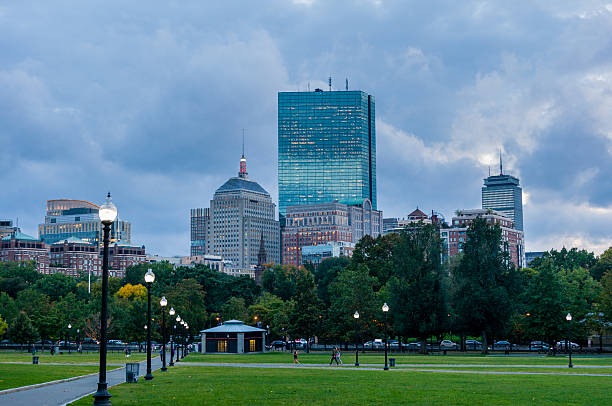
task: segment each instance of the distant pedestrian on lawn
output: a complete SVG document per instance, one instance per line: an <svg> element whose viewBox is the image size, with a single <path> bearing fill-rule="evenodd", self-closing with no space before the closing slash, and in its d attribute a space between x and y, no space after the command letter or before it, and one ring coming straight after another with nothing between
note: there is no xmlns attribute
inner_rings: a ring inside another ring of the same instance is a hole
<svg viewBox="0 0 612 406"><path fill-rule="evenodd" d="M294 350L293 353L294 364L301 364L298 359L298 354L297 350Z"/></svg>
<svg viewBox="0 0 612 406"><path fill-rule="evenodd" d="M341 353L339 348L337 348L336 354L336 358L337 364L339 361L340 365L343 365L343 363L341 359Z"/></svg>
<svg viewBox="0 0 612 406"><path fill-rule="evenodd" d="M339 364L337 357L338 352L336 347L335 346L332 350L332 354L330 362L330 367L335 360L336 364L336 365L340 365Z"/></svg>

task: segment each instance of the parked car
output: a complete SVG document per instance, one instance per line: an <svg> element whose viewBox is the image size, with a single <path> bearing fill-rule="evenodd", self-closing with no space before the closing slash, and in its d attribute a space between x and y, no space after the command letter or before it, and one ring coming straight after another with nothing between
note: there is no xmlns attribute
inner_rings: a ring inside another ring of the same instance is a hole
<svg viewBox="0 0 612 406"><path fill-rule="evenodd" d="M544 351L548 351L550 348L550 346L544 342L543 341L539 341L535 340L537 341L531 341L529 347L530 350Z"/></svg>
<svg viewBox="0 0 612 406"><path fill-rule="evenodd" d="M482 343L480 342L481 341L469 339L471 340L466 340L465 343L466 350L481 350L482 348Z"/></svg>
<svg viewBox="0 0 612 406"><path fill-rule="evenodd" d="M382 339L375 339L375 340L364 343L364 348L371 349L383 349L384 347L384 343Z"/></svg>
<svg viewBox="0 0 612 406"><path fill-rule="evenodd" d="M286 345L286 343L285 342L280 340L276 340L271 342L270 347L274 349L284 349Z"/></svg>
<svg viewBox="0 0 612 406"><path fill-rule="evenodd" d="M443 340L440 344L440 349L443 350L455 350L458 348L458 344L450 340Z"/></svg>
<svg viewBox="0 0 612 406"><path fill-rule="evenodd" d="M304 349L306 348L307 340L302 338L301 339L297 339L293 341L294 344L296 349Z"/></svg>
<svg viewBox="0 0 612 406"><path fill-rule="evenodd" d="M410 351L417 351L421 349L421 343L419 342L411 342L413 343L409 343L405 344L406 348Z"/></svg>
<svg viewBox="0 0 612 406"><path fill-rule="evenodd" d="M518 345L516 344L512 344L509 342L505 340L499 340L501 341L496 341L493 345L493 350L514 350L518 349Z"/></svg>
<svg viewBox="0 0 612 406"><path fill-rule="evenodd" d="M556 348L559 349L565 349L566 342L564 341L560 341L556 343ZM570 342L569 347L572 349L579 349L580 347L580 345L574 342Z"/></svg>
<svg viewBox="0 0 612 406"><path fill-rule="evenodd" d="M388 345L390 349L399 349L399 342L400 341L392 339L394 340L388 340ZM383 343L383 349L384 347L384 341Z"/></svg>
<svg viewBox="0 0 612 406"><path fill-rule="evenodd" d="M90 337L86 337L81 341L83 345L84 344L98 344L98 342L92 338Z"/></svg>
<svg viewBox="0 0 612 406"><path fill-rule="evenodd" d="M124 343L120 340L116 340L112 339L114 340L108 340L108 344L117 345L123 345L126 343Z"/></svg>

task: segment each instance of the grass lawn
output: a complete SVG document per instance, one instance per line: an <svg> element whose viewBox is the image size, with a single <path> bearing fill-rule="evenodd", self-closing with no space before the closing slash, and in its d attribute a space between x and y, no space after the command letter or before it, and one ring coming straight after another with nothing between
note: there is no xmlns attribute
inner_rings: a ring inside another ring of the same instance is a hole
<svg viewBox="0 0 612 406"><path fill-rule="evenodd" d="M405 364L455 364L488 365L567 365L569 359L565 356L548 357L544 356L492 356L470 355L450 355L444 356L440 355L432 356L420 355L390 354L389 357L395 358L398 365ZM260 354L208 354L190 353L182 362L246 363L293 363L292 352L269 352ZM305 364L325 364L330 362L331 353L321 353L317 352L308 354L299 352L299 361ZM578 365L589 365L612 366L612 357L573 357L573 364ZM359 364L384 364L384 353L359 353ZM342 352L342 359L345 364L350 364L354 363L355 356L354 352Z"/></svg>
<svg viewBox="0 0 612 406"><path fill-rule="evenodd" d="M357 371L338 369L325 370L291 369L264 369L182 366L170 368L165 374L158 373L152 381L139 380L138 384L124 384L111 388L112 402L114 406L139 404L154 405L245 405L403 405L407 404L430 405L596 405L609 404L612 379L607 377L559 376L537 376L450 374L408 371ZM87 397L76 402L75 405L92 405L92 397Z"/></svg>
<svg viewBox="0 0 612 406"><path fill-rule="evenodd" d="M0 364L0 390L35 384L45 382L93 373L98 371L97 366L64 366L36 365L22 365Z"/></svg>
<svg viewBox="0 0 612 406"><path fill-rule="evenodd" d="M66 353L61 354L51 355L47 352L43 353L40 352L35 355L39 356L39 363L85 363L98 364L99 360L99 353L85 353L81 354L75 353L70 354ZM132 353L131 357L127 357L122 353L107 353L107 363L111 364L115 363L138 362L146 359L146 353ZM25 352L3 351L0 354L0 364L3 362L32 362L32 354ZM157 352L151 355L154 357L159 355Z"/></svg>

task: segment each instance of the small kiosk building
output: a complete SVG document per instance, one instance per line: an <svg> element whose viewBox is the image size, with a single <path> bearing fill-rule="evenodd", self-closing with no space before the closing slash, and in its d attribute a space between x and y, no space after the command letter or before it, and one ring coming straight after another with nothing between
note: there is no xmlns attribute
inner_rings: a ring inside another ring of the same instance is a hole
<svg viewBox="0 0 612 406"><path fill-rule="evenodd" d="M229 320L218 326L201 331L202 353L236 353L265 352L265 340L266 330L246 325L242 321L236 320Z"/></svg>

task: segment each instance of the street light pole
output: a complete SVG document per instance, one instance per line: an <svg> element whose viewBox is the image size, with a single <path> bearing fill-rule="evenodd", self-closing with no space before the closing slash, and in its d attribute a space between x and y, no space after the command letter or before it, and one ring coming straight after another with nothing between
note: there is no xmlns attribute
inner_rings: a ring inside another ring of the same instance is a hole
<svg viewBox="0 0 612 406"><path fill-rule="evenodd" d="M355 366L357 367L359 366L358 353L358 340L359 342L358 335L358 321L360 316L359 315L358 311L355 311L355 312L353 316L355 320Z"/></svg>
<svg viewBox="0 0 612 406"><path fill-rule="evenodd" d="M151 284L154 282L155 276L150 267L144 277L147 287L147 369L145 377L145 380L152 380L153 378L151 364Z"/></svg>
<svg viewBox="0 0 612 406"><path fill-rule="evenodd" d="M110 396L111 396L107 389L106 374L107 336L107 317L108 285L108 256L110 233L111 227L117 216L117 210L112 202L110 192L108 194L106 202L100 206L98 214L103 226L103 255L102 278L102 291L100 321L100 346L99 379L96 393L94 393L94 405L100 405L111 406Z"/></svg>
<svg viewBox="0 0 612 406"><path fill-rule="evenodd" d="M69 323L67 327L68 327L68 334L67 341L68 349L68 353L71 354L70 339L70 332L72 327L70 323Z"/></svg>
<svg viewBox="0 0 612 406"><path fill-rule="evenodd" d="M572 318L572 316L569 312L566 316L567 324L567 348L569 356L569 362L568 366L569 368L573 368L572 360L572 356L571 345L570 326Z"/></svg>
<svg viewBox="0 0 612 406"><path fill-rule="evenodd" d="M165 314L165 308L167 305L167 301L164 295L161 299L160 301L160 305L162 309L162 349L163 347L162 356L162 366L161 371L167 371L166 362L166 337Z"/></svg>
<svg viewBox="0 0 612 406"><path fill-rule="evenodd" d="M385 302L382 308L383 312L385 316L385 341L384 345L385 349L385 361L384 370L389 370L388 363L388 348L387 350L388 345L388 341L387 320L387 314L389 310L389 307L386 302Z"/></svg>
<svg viewBox="0 0 612 406"><path fill-rule="evenodd" d="M176 320L176 321L178 325L178 330L176 324L175 326L175 334L180 334L179 329L180 331L180 325L181 319L180 315L177 315ZM180 359L180 341L177 340L176 351L176 361L177 363Z"/></svg>
<svg viewBox="0 0 612 406"><path fill-rule="evenodd" d="M173 358L174 354L174 335L172 335L170 336L171 352L171 357L170 361L169 366L174 366ZM175 311L172 306L170 310L169 309L170 320L172 320L175 313ZM174 325L174 333L176 333L176 325Z"/></svg>

